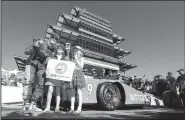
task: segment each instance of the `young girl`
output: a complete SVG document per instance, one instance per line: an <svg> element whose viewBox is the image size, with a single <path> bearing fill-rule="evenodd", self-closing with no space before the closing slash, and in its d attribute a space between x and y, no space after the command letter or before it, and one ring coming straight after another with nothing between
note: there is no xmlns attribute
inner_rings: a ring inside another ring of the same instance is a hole
<svg viewBox="0 0 185 120"><path fill-rule="evenodd" d="M50 110L51 101L52 97L53 89L55 86L56 90L56 105L55 112L59 112L60 111L59 108L61 96L61 92L59 91L62 89L60 89L63 83L62 81L56 80L47 79L47 82L44 84L49 86L47 97L46 107L44 111L45 112L51 111ZM63 46L58 46L57 49L57 54L54 56L53 57L54 59L63 60L65 56L65 54Z"/></svg>
<svg viewBox="0 0 185 120"><path fill-rule="evenodd" d="M86 85L85 84L85 80L83 72L82 72L84 64L83 51L81 47L77 46L75 46L72 53L73 53L72 58L73 56L73 60L76 64L75 65L75 69L73 75L72 81L70 87L71 85L71 108L70 108L71 110L66 113L69 114L73 114L71 113L78 114L81 112L82 108L82 102L83 98L82 93L82 87L83 89ZM75 97L75 90L77 90L77 94L79 97L79 102L78 107L76 111L74 111Z"/></svg>

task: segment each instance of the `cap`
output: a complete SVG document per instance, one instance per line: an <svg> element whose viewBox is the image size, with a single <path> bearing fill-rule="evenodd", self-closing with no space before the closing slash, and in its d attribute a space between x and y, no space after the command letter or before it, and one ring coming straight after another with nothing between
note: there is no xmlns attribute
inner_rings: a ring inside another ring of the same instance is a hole
<svg viewBox="0 0 185 120"><path fill-rule="evenodd" d="M56 33L52 33L51 36L51 38L55 38L58 42L59 38L59 35Z"/></svg>
<svg viewBox="0 0 185 120"><path fill-rule="evenodd" d="M167 74L172 74L172 72L168 72Z"/></svg>
<svg viewBox="0 0 185 120"><path fill-rule="evenodd" d="M93 71L95 71L94 67L92 70Z"/></svg>
<svg viewBox="0 0 185 120"><path fill-rule="evenodd" d="M184 71L184 69L180 69L176 72Z"/></svg>
<svg viewBox="0 0 185 120"><path fill-rule="evenodd" d="M159 74L157 75L153 78L158 78L162 76Z"/></svg>
<svg viewBox="0 0 185 120"><path fill-rule="evenodd" d="M40 41L41 39L33 37L33 42Z"/></svg>

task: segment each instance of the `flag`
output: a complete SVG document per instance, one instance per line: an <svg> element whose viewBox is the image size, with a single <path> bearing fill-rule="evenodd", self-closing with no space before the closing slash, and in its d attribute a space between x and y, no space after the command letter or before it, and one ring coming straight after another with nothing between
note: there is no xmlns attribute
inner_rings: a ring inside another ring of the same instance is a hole
<svg viewBox="0 0 185 120"><path fill-rule="evenodd" d="M73 72L75 67L75 63L67 61L52 59L51 58L48 62L48 64L46 70L46 78L54 79L56 80L67 81L71 81L72 79Z"/></svg>

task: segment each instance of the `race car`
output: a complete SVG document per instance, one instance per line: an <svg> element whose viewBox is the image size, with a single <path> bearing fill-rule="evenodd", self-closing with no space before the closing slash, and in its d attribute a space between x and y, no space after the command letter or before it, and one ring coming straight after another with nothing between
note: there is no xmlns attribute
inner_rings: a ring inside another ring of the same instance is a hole
<svg viewBox="0 0 185 120"><path fill-rule="evenodd" d="M106 79L90 78L86 78L86 87L82 89L83 95L83 104L87 104L96 105L103 110L115 110L121 108L125 106L136 106L140 108L142 108L145 106L150 106L159 107L164 106L163 101L155 97L151 94L145 93L143 93L130 86L126 85L123 81L117 80ZM46 94L45 95L44 102L46 102ZM53 100L53 107L55 103L55 100ZM45 92L46 93L47 93L47 87ZM56 98L54 97L53 97L54 99Z"/></svg>

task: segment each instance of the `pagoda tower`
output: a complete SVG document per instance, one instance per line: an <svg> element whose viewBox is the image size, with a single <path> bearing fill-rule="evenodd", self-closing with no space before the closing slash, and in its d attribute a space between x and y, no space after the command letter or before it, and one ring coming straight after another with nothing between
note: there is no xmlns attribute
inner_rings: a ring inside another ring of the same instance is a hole
<svg viewBox="0 0 185 120"><path fill-rule="evenodd" d="M56 24L48 24L47 27L45 39L49 39L51 35L51 33L55 32L56 33L60 36L60 38L59 42L63 44L67 43L71 43L72 47L73 46L77 45L82 47L84 51L85 61L84 69L85 68L89 68L96 67L103 68L120 71L120 72L124 72L130 69L137 67L136 65L129 64L121 60L124 56L131 54L131 52L127 50L118 47L119 44L125 40L124 38L112 32L112 23L109 21L86 10L76 6L74 6L71 10L69 14L65 13L60 13L58 17L57 22ZM15 59L19 70L25 71L25 66L26 58L28 57L22 57L14 56Z"/></svg>
<svg viewBox="0 0 185 120"><path fill-rule="evenodd" d="M51 24L48 24L47 32L46 33L46 39L49 39L51 35L49 35L53 32L57 33L60 37L60 43L64 44L68 42L69 44L70 42L73 46L77 45L80 46L84 49L85 63L85 68L87 65L96 66L107 69L118 70L124 72L130 69L137 67L136 65L132 65L121 61L121 57L122 58L127 55L131 54L131 52L118 47L119 44L125 40L124 38L112 32L112 24L110 21L106 20L101 17L94 14L86 10L76 6L74 6L71 10L69 14L64 13L60 13L56 24L55 25Z"/></svg>

